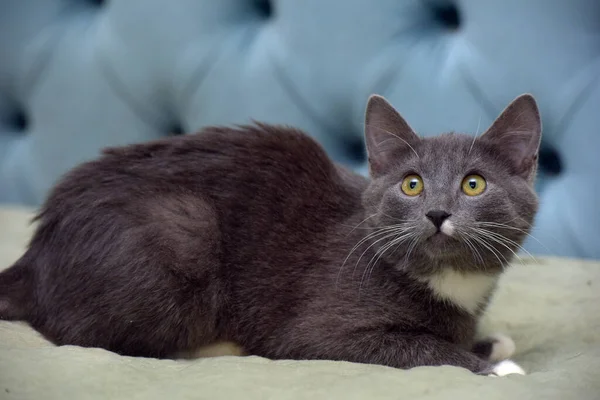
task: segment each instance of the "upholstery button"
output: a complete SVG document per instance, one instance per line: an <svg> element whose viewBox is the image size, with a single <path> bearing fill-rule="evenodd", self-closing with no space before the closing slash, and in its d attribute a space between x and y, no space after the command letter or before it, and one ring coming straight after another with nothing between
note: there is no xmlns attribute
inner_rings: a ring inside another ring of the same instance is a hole
<svg viewBox="0 0 600 400"><path fill-rule="evenodd" d="M168 130L168 135L173 136L178 136L183 134L184 132L183 127L182 129L181 125L175 125Z"/></svg>
<svg viewBox="0 0 600 400"><path fill-rule="evenodd" d="M557 151L551 148L541 148L539 155L539 161L540 169L544 172L549 175L559 175L562 170L562 163L561 158Z"/></svg>
<svg viewBox="0 0 600 400"><path fill-rule="evenodd" d="M272 15L273 11L273 7L271 1L273 0L254 0L256 7L256 8L260 15L264 18L268 18Z"/></svg>
<svg viewBox="0 0 600 400"><path fill-rule="evenodd" d="M359 162L363 162L367 160L366 154L366 150L364 144L362 140L354 140L346 142L346 151L349 157L352 161Z"/></svg>
<svg viewBox="0 0 600 400"><path fill-rule="evenodd" d="M14 130L19 131L23 131L27 130L28 124L28 119L24 112L16 112L12 117L10 122Z"/></svg>
<svg viewBox="0 0 600 400"><path fill-rule="evenodd" d="M460 12L455 4L448 2L439 2L439 1L434 4L430 2L429 6L430 6L432 15L436 22L442 25L449 30L455 30L459 29L461 22Z"/></svg>

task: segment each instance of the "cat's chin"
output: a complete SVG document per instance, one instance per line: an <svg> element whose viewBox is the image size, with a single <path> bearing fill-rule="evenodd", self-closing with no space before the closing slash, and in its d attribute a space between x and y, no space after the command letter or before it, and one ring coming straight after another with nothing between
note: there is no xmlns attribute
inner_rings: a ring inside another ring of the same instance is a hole
<svg viewBox="0 0 600 400"><path fill-rule="evenodd" d="M427 238L424 242L424 249L431 257L438 258L451 258L457 255L461 251L461 247L457 239L442 232L437 232Z"/></svg>
<svg viewBox="0 0 600 400"><path fill-rule="evenodd" d="M442 246L446 245L451 242L455 242L457 240L452 237L440 231L436 233L435 233L427 238L426 240L430 243L434 245L440 245Z"/></svg>

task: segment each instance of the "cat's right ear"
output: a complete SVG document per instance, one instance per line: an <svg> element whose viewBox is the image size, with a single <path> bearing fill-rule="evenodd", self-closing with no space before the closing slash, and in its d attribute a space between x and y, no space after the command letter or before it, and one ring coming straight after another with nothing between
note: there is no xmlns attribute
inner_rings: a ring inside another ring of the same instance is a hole
<svg viewBox="0 0 600 400"><path fill-rule="evenodd" d="M371 95L367 104L365 120L365 138L369 164L370 173L373 178L385 174L392 163L394 158L401 152L407 150L415 152L414 147L420 139L404 119L385 98L378 95Z"/></svg>
<svg viewBox="0 0 600 400"><path fill-rule="evenodd" d="M523 94L515 99L501 114L492 125L481 137L494 144L497 150L511 160L515 171L532 184L537 170L538 156L542 131L542 124L539 110L535 99L529 94Z"/></svg>

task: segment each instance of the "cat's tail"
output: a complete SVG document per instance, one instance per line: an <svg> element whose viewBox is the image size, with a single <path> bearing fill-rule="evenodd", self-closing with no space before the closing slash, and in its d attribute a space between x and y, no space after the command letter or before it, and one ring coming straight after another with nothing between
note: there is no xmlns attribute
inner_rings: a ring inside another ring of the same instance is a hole
<svg viewBox="0 0 600 400"><path fill-rule="evenodd" d="M25 320L29 312L31 301L31 274L30 270L26 265L18 263L0 273L0 320Z"/></svg>

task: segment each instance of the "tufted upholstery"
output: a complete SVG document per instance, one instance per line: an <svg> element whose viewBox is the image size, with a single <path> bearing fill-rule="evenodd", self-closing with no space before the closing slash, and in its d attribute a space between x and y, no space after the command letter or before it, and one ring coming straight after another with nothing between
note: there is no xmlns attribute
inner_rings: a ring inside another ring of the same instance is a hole
<svg viewBox="0 0 600 400"><path fill-rule="evenodd" d="M534 234L543 245L531 239L527 248L533 252L600 258L600 177L600 136L597 131L600 124L600 2L596 0L181 0L5 0L0 3L0 202L39 204L58 177L73 165L97 155L101 147L143 141L178 133L194 131L205 125L247 122L252 119L297 125L315 136L337 160L364 171L362 132L364 107L368 95L374 92L387 96L421 135L430 135L449 130L474 132L487 126L511 99L523 92L532 92L540 102L545 130L540 191L542 206Z"/></svg>

